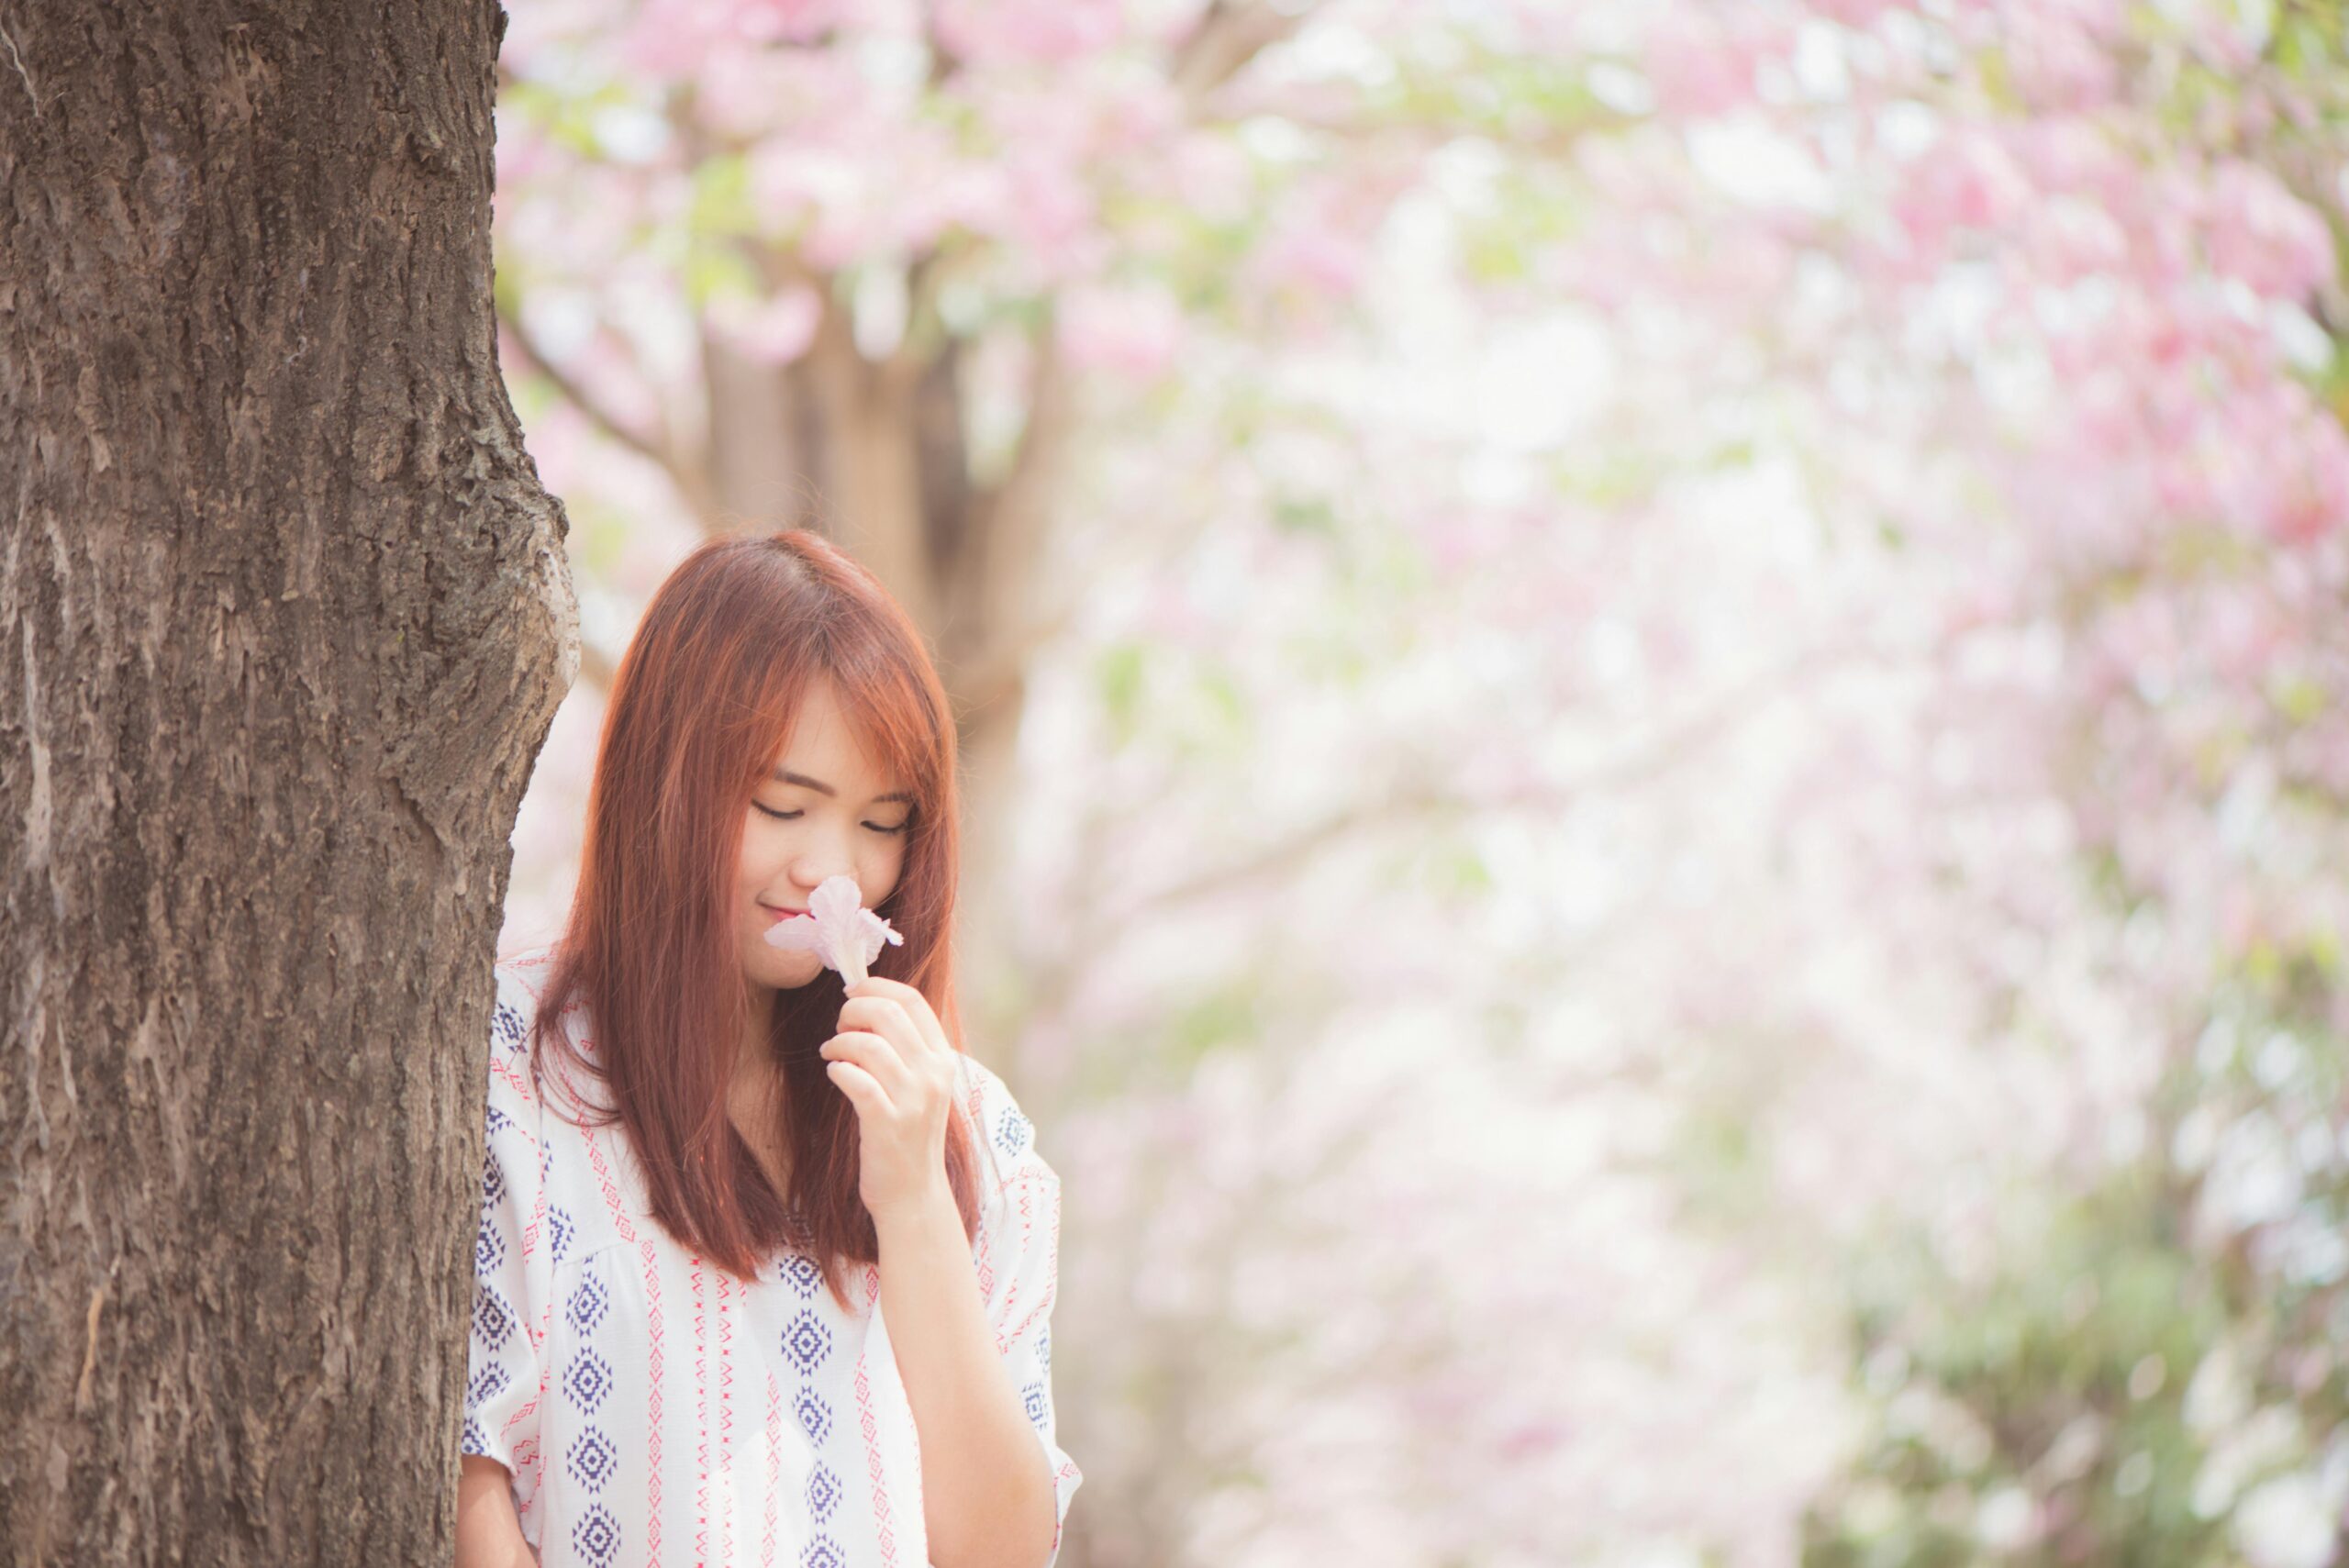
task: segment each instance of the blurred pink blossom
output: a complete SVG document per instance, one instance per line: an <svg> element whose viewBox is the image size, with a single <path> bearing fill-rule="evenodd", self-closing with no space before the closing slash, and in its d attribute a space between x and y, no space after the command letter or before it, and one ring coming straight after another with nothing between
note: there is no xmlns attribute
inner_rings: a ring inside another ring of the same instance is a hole
<svg viewBox="0 0 2349 1568"><path fill-rule="evenodd" d="M2297 300L2307 297L2319 284L2333 277L2337 266L2332 237L2322 217L2291 193L2266 169L2236 159L2219 164L2210 181L2206 228L2211 264L2220 273L2242 279L2265 296Z"/></svg>
<svg viewBox="0 0 2349 1568"><path fill-rule="evenodd" d="M839 22L844 13L841 0L640 0L626 35L624 49L631 69L650 78L674 80L695 75L707 60L731 50L774 42L800 42L814 39Z"/></svg>
<svg viewBox="0 0 2349 1568"><path fill-rule="evenodd" d="M765 299L753 301L738 295L722 295L712 300L707 311L708 321L735 347L755 361L773 364L785 363L799 358L813 341L825 307L819 296L807 284L795 284Z"/></svg>
<svg viewBox="0 0 2349 1568"><path fill-rule="evenodd" d="M1906 186L1895 199L1894 209L1913 250L1918 255L1937 258L1946 253L1954 232L1962 230L1980 234L1999 229L2022 211L2033 192L2022 171L1996 133L1966 128L1955 131L1911 166Z"/></svg>
<svg viewBox="0 0 2349 1568"><path fill-rule="evenodd" d="M1052 63L1066 63L1116 44L1123 33L1120 0L940 0L935 12L937 31L948 50L961 58L976 61L1019 60Z"/></svg>
<svg viewBox="0 0 2349 1568"><path fill-rule="evenodd" d="M1059 332L1062 348L1073 365L1146 380L1161 373L1172 363L1181 345L1186 323L1179 303L1164 286L1153 284L1117 286L1079 284L1063 293L1060 306Z"/></svg>

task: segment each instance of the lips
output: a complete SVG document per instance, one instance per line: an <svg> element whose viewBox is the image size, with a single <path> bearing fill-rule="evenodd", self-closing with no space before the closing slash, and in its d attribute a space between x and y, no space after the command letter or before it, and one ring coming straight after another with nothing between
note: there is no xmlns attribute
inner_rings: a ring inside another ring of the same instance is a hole
<svg viewBox="0 0 2349 1568"><path fill-rule="evenodd" d="M762 903L760 906L769 915L773 922L805 915L807 911L797 909L779 909L774 906L766 906Z"/></svg>

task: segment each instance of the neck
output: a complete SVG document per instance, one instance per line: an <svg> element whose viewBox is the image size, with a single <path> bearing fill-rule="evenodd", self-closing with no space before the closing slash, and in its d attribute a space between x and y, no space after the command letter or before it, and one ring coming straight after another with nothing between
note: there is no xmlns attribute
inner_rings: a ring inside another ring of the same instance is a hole
<svg viewBox="0 0 2349 1568"><path fill-rule="evenodd" d="M753 985L751 989L745 1032L736 1057L732 1077L736 1086L764 1082L772 1076L774 1068L769 1042L778 995L774 988Z"/></svg>

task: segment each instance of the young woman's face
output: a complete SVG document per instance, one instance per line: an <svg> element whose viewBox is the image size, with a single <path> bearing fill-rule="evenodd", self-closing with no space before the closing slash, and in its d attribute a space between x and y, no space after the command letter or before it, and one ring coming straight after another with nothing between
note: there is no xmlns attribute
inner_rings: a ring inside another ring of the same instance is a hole
<svg viewBox="0 0 2349 1568"><path fill-rule="evenodd" d="M854 879L865 907L878 906L894 890L902 873L913 804L904 781L881 775L858 745L829 683L818 681L807 693L788 743L773 773L756 786L742 840L738 884L739 944L746 977L753 987L792 989L810 984L824 967L813 952L778 951L763 940L774 920L807 910L812 891L830 875L845 874Z"/></svg>

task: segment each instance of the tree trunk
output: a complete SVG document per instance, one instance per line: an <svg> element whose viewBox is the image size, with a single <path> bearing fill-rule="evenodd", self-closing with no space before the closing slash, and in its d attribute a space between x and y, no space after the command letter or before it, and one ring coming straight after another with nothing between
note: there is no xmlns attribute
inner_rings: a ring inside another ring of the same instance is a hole
<svg viewBox="0 0 2349 1568"><path fill-rule="evenodd" d="M493 63L505 18L492 0L378 7L184 0L143 6L18 6L0 10L0 1110L9 1221L0 1236L0 1539L12 1562L442 1563L451 1558L492 967L518 798L579 653L561 508L538 485L497 368L490 293Z"/></svg>

